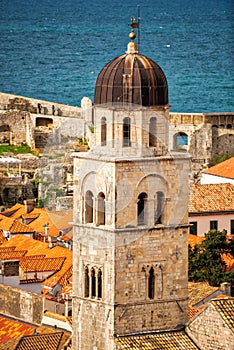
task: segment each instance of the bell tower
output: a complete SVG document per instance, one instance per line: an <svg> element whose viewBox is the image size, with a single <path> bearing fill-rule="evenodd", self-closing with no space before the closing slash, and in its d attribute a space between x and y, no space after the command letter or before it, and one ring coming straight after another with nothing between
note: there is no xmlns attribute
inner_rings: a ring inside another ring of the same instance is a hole
<svg viewBox="0 0 234 350"><path fill-rule="evenodd" d="M181 329L187 320L187 235L188 231L187 208L189 159L187 154L168 152L169 126L168 119L169 113L167 81L162 69L152 60L138 52L135 42L131 41L128 45L127 52L108 63L102 70L97 78L93 111L95 136L93 147L88 153L74 153L74 208L73 307L73 350L116 349L115 338L122 335L150 333L157 331ZM135 39L131 32L131 39Z"/></svg>

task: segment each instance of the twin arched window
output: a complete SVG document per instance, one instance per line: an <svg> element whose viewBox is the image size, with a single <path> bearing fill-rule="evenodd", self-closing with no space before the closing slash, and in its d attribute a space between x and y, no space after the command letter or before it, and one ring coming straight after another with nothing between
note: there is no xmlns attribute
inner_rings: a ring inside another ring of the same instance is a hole
<svg viewBox="0 0 234 350"><path fill-rule="evenodd" d="M146 298L151 299L160 299L162 298L163 290L163 274L162 267L157 265L148 265L142 267L141 274L143 280L141 281L143 282L142 287L144 290Z"/></svg>
<svg viewBox="0 0 234 350"><path fill-rule="evenodd" d="M97 225L105 225L105 196L103 192L100 192L97 197L96 204L96 206L94 206L94 197L92 192L91 191L87 191L85 195L85 201L84 210L85 208L84 221L86 223L91 223L96 222Z"/></svg>
<svg viewBox="0 0 234 350"><path fill-rule="evenodd" d="M147 215L146 206L148 197L146 193L144 192L143 192L139 194L137 204L137 219L138 225L146 225L147 223ZM154 204L154 224L162 224L162 216L164 208L165 202L165 197L163 192L159 191L155 193Z"/></svg>

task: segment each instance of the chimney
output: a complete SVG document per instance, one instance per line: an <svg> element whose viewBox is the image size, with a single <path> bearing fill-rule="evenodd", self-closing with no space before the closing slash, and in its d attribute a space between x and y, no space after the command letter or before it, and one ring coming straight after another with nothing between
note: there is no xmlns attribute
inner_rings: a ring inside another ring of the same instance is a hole
<svg viewBox="0 0 234 350"><path fill-rule="evenodd" d="M24 201L25 207L25 213L27 214L31 212L34 208L36 200L34 199L28 199Z"/></svg>
<svg viewBox="0 0 234 350"><path fill-rule="evenodd" d="M231 296L231 283L226 282L222 282L224 283L221 283L220 288L222 290L225 295L230 296Z"/></svg>

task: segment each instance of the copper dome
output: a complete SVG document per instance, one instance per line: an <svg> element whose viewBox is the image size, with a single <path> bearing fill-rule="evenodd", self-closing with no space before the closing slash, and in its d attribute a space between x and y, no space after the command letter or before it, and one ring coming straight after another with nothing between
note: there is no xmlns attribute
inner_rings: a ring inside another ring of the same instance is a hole
<svg viewBox="0 0 234 350"><path fill-rule="evenodd" d="M168 88L166 78L161 68L154 61L147 57L138 53L135 42L130 42L128 45L128 52L112 60L103 68L99 74L96 82L94 102L96 105L100 104L119 103L123 102L136 104L144 106L163 106L168 104Z"/></svg>

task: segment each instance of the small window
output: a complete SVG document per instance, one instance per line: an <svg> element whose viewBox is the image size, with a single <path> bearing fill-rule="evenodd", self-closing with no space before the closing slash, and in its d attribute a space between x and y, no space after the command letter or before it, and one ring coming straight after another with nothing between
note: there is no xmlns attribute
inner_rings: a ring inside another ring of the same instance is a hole
<svg viewBox="0 0 234 350"><path fill-rule="evenodd" d="M190 234L197 235L197 222L190 222L190 225L193 225L191 226L190 227Z"/></svg>
<svg viewBox="0 0 234 350"><path fill-rule="evenodd" d="M218 230L218 221L217 220L214 220L210 221L210 230Z"/></svg>
<svg viewBox="0 0 234 350"><path fill-rule="evenodd" d="M102 272L100 268L98 271L98 298L102 298Z"/></svg>
<svg viewBox="0 0 234 350"><path fill-rule="evenodd" d="M92 282L91 289L92 295L90 296L95 297L96 297L96 278L95 271L92 267L91 272L91 284Z"/></svg>
<svg viewBox="0 0 234 350"><path fill-rule="evenodd" d="M101 145L104 146L106 145L106 136L107 132L106 119L104 116L101 120Z"/></svg>
<svg viewBox="0 0 234 350"><path fill-rule="evenodd" d="M233 235L234 235L234 220L230 220L230 234Z"/></svg>
<svg viewBox="0 0 234 350"><path fill-rule="evenodd" d="M87 266L86 265L85 272L85 297L89 297L89 271Z"/></svg>
<svg viewBox="0 0 234 350"><path fill-rule="evenodd" d="M145 225L145 208L147 196L147 194L143 192L138 197L137 209L138 211L138 225Z"/></svg>
<svg viewBox="0 0 234 350"><path fill-rule="evenodd" d="M156 144L157 140L156 135L156 119L157 118L153 117L150 119L149 130L149 145L150 147L154 147L158 144Z"/></svg>
<svg viewBox="0 0 234 350"><path fill-rule="evenodd" d="M127 147L131 146L131 130L130 119L131 118L127 117L125 119L124 117L123 124L123 147Z"/></svg>
<svg viewBox="0 0 234 350"><path fill-rule="evenodd" d="M93 223L93 193L91 191L87 191L85 195L85 223Z"/></svg>
<svg viewBox="0 0 234 350"><path fill-rule="evenodd" d="M149 272L148 285L148 295L149 299L154 299L154 288L155 282L154 269L155 268L151 267Z"/></svg>
<svg viewBox="0 0 234 350"><path fill-rule="evenodd" d="M98 194L97 202L97 225L105 225L105 196L102 192Z"/></svg>

